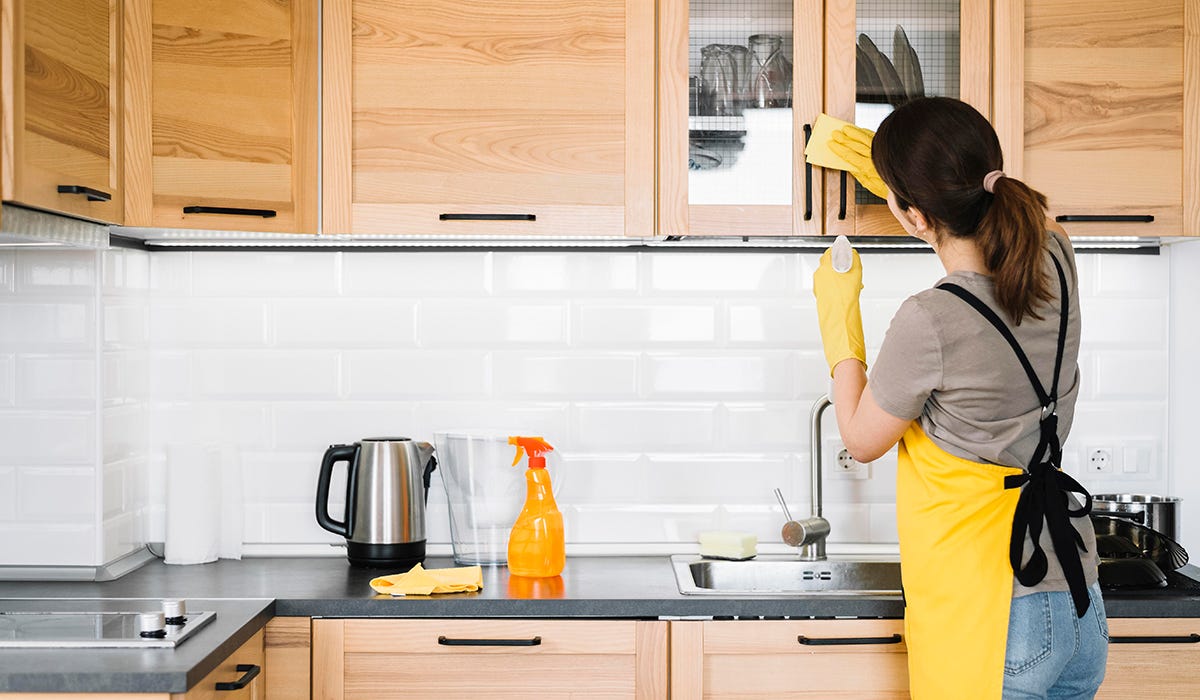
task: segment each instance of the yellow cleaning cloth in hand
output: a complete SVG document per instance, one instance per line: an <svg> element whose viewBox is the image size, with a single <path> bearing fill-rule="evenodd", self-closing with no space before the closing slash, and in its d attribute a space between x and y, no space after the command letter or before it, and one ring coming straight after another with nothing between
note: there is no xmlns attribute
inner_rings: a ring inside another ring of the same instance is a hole
<svg viewBox="0 0 1200 700"><path fill-rule="evenodd" d="M833 137L834 132L852 124L823 113L816 118L812 134L805 149L806 162L817 166L839 170L854 170L853 166L830 149L829 144Z"/></svg>
<svg viewBox="0 0 1200 700"><path fill-rule="evenodd" d="M479 591L482 587L482 571L479 565L474 566L427 570L419 563L406 573L378 577L370 581L370 585L377 593L396 596L405 595L420 595L425 596L437 593L451 593Z"/></svg>

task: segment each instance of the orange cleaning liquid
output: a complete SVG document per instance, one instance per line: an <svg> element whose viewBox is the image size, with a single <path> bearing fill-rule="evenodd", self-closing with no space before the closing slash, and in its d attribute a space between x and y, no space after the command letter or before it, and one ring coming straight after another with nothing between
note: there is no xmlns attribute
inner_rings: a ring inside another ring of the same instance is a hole
<svg viewBox="0 0 1200 700"><path fill-rule="evenodd" d="M553 497L549 474L544 468L531 468L526 471L527 489L526 502L511 531L508 547L508 566L511 574L526 577L552 577L560 575L565 565L565 542L562 516Z"/></svg>

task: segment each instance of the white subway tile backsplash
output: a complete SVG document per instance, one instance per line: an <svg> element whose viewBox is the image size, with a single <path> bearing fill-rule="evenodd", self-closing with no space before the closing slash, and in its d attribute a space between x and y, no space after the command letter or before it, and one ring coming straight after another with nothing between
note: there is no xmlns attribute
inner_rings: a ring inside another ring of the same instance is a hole
<svg viewBox="0 0 1200 700"><path fill-rule="evenodd" d="M101 561L108 562L113 561L140 549L146 541L142 536L140 528L141 513L126 513L117 515L104 521L102 525L102 554Z"/></svg>
<svg viewBox="0 0 1200 700"><path fill-rule="evenodd" d="M823 510L824 516L831 524L828 543L864 543L871 542L871 504L840 504L827 502Z"/></svg>
<svg viewBox="0 0 1200 700"><path fill-rule="evenodd" d="M94 566L104 562L97 561L97 524L62 524L45 522L23 523L0 524L0 561L12 566Z"/></svg>
<svg viewBox="0 0 1200 700"><path fill-rule="evenodd" d="M489 356L482 351L448 350L439 352L415 351L349 351L344 354L345 371L344 388L345 396L352 399L372 398L398 401L452 397L486 397L489 389Z"/></svg>
<svg viewBox="0 0 1200 700"><path fill-rule="evenodd" d="M332 444L347 444L370 436L388 436L415 437L415 405L411 403L382 401L341 401L337 402L303 402L278 404L273 408L274 440L275 447L290 452L321 450Z"/></svg>
<svg viewBox="0 0 1200 700"><path fill-rule="evenodd" d="M150 448L149 420L143 403L134 403L126 405L107 407L103 409L103 461L109 463L146 455Z"/></svg>
<svg viewBox="0 0 1200 700"><path fill-rule="evenodd" d="M16 520L17 516L17 502L18 498L17 479L17 470L12 467L0 467L0 523Z"/></svg>
<svg viewBox="0 0 1200 700"><path fill-rule="evenodd" d="M512 344L561 345L567 342L566 306L559 304L522 304L510 302L466 300L421 301L417 311L417 335L423 347L494 347Z"/></svg>
<svg viewBox="0 0 1200 700"><path fill-rule="evenodd" d="M814 300L802 301L747 303L731 303L728 310L729 324L729 339L732 344L749 344L791 348L820 348L820 339Z"/></svg>
<svg viewBox="0 0 1200 700"><path fill-rule="evenodd" d="M97 513L97 476L95 468L91 465L78 468L28 467L18 470L17 489L20 496L18 507L18 517L23 520L33 520L52 523L82 523L93 522Z"/></svg>
<svg viewBox="0 0 1200 700"><path fill-rule="evenodd" d="M126 508L126 496L128 489L125 466L124 462L113 462L104 464L102 471L102 517L106 519L113 518L122 514Z"/></svg>
<svg viewBox="0 0 1200 700"><path fill-rule="evenodd" d="M698 253L663 253L645 256L644 261L648 268L649 288L656 292L664 293L681 292L715 294L741 293L756 294L784 293L788 288L788 273L787 256L783 254Z"/></svg>
<svg viewBox="0 0 1200 700"><path fill-rule="evenodd" d="M153 451L160 453L164 446L174 443L214 443L237 446L243 448L265 448L271 445L271 437L268 406L264 404L218 401L157 404L152 406L149 415Z"/></svg>
<svg viewBox="0 0 1200 700"><path fill-rule="evenodd" d="M889 503L877 503L871 504L869 514L870 522L869 541L877 544L898 543L897 513L895 502Z"/></svg>
<svg viewBox="0 0 1200 700"><path fill-rule="evenodd" d="M150 256L150 289L154 299L173 297L187 296L191 294L192 267L192 252L183 252L164 251L156 252Z"/></svg>
<svg viewBox="0 0 1200 700"><path fill-rule="evenodd" d="M272 306L274 344L281 347L302 347L312 346L344 348L414 346L416 337L414 301L395 299L334 299L287 300L275 302Z"/></svg>
<svg viewBox="0 0 1200 700"><path fill-rule="evenodd" d="M209 300L202 303L186 302L155 303L150 310L151 340L156 347L165 349L219 347L263 347L266 343L266 310L264 304L246 299Z"/></svg>
<svg viewBox="0 0 1200 700"><path fill-rule="evenodd" d="M1120 399L1153 400L1165 396L1169 389L1169 355L1165 347L1159 350L1123 351L1103 350L1095 353L1095 397L1099 399Z"/></svg>
<svg viewBox="0 0 1200 700"><path fill-rule="evenodd" d="M55 301L27 303L0 301L0 326L4 331L0 336L0 348L30 352L53 351L84 351L95 347L97 343L95 335L94 301ZM32 296L19 296L19 300Z"/></svg>
<svg viewBox="0 0 1200 700"><path fill-rule="evenodd" d="M15 291L15 269L16 251L11 250L0 250L0 296L10 294Z"/></svg>
<svg viewBox="0 0 1200 700"><path fill-rule="evenodd" d="M589 347L640 346L651 344L674 344L709 345L717 340L716 308L711 305L670 305L649 303L645 305L584 303L574 309L573 340L576 344Z"/></svg>
<svg viewBox="0 0 1200 700"><path fill-rule="evenodd" d="M1170 262L1167 256L1159 255L1149 256L1117 255L1093 256L1096 267L1094 278L1096 294L1101 297L1166 299L1169 295L1170 287Z"/></svg>
<svg viewBox="0 0 1200 700"><path fill-rule="evenodd" d="M580 254L532 252L497 255L493 262L496 292L500 294L515 295L553 291L571 294L622 293L635 293L638 289L639 255L625 252Z"/></svg>
<svg viewBox="0 0 1200 700"><path fill-rule="evenodd" d="M16 391L16 378L15 374L16 360L15 356L11 354L0 354L0 408L12 407L15 403Z"/></svg>
<svg viewBox="0 0 1200 700"><path fill-rule="evenodd" d="M95 406L98 381L95 356L89 355L77 355L59 354L55 355L25 355L17 357L17 402L24 407L48 407L79 410L87 410Z"/></svg>
<svg viewBox="0 0 1200 700"><path fill-rule="evenodd" d="M147 401L150 396L150 353L146 350L134 351L106 351L102 353L102 378L101 385L102 395L105 405L124 404Z"/></svg>
<svg viewBox="0 0 1200 700"><path fill-rule="evenodd" d="M94 411L70 411L50 409L5 411L0 414L0 465L75 465L92 463L96 457L97 431L96 415Z"/></svg>
<svg viewBox="0 0 1200 700"><path fill-rule="evenodd" d="M121 302L106 298L103 310L103 334L104 347L110 349L137 347L145 347L149 342L149 309L144 300L137 300Z"/></svg>
<svg viewBox="0 0 1200 700"><path fill-rule="evenodd" d="M1168 345L1168 310L1165 298L1149 299L1102 299L1084 297L1081 302L1081 346L1093 348L1099 345L1114 347L1118 346L1163 349Z"/></svg>
<svg viewBox="0 0 1200 700"><path fill-rule="evenodd" d="M660 353L647 355L644 387L646 396L652 398L685 398L722 397L739 398L753 394L766 400L791 398L794 394L794 360L790 353L780 351L752 353L740 351L736 353L692 355Z"/></svg>
<svg viewBox="0 0 1200 700"><path fill-rule="evenodd" d="M862 258L863 272L864 298L877 298L886 297L902 300L918 292L933 286L946 275L945 269L936 255L929 248L919 252L899 254L869 255ZM812 262L814 272L818 261L815 257ZM811 271L809 281L811 290Z"/></svg>
<svg viewBox="0 0 1200 700"><path fill-rule="evenodd" d="M421 435L431 442L436 431L498 431L513 435L539 435L555 446L559 454L580 448L572 435L570 404L549 402L475 402L428 401L418 405L415 417L414 437Z"/></svg>
<svg viewBox="0 0 1200 700"><path fill-rule="evenodd" d="M606 543L614 544L651 542L670 543L697 543L699 531L722 529L720 507L709 504L643 506L581 505L564 508L564 522L567 542Z"/></svg>
<svg viewBox="0 0 1200 700"><path fill-rule="evenodd" d="M336 295L339 290L339 253L325 252L275 252L270 254L250 255L235 251L194 253L191 258L192 294L197 297L243 297L263 296L282 297Z"/></svg>
<svg viewBox="0 0 1200 700"><path fill-rule="evenodd" d="M729 449L766 450L796 450L808 445L808 430L809 402L739 402L725 404L723 408L725 430L723 446Z"/></svg>
<svg viewBox="0 0 1200 700"><path fill-rule="evenodd" d="M220 350L195 352L193 356L193 374L194 388L197 397L212 399L248 399L285 400L337 398L340 373L338 353L333 351L273 350Z"/></svg>
<svg viewBox="0 0 1200 700"><path fill-rule="evenodd" d="M272 504L278 503L307 504L315 501L318 475L325 446L316 444L312 449L305 451L246 451L242 453L242 465L245 503ZM331 500L345 501L345 464L335 468L335 479L331 487ZM341 498L334 498L334 494L340 494Z"/></svg>
<svg viewBox="0 0 1200 700"><path fill-rule="evenodd" d="M735 453L705 453L689 454L685 452L648 455L646 467L646 492L632 495L629 502L638 503L651 496L649 503L685 504L692 503L713 503L718 505L749 504L769 507L776 502L773 488L789 489L793 481L793 475L786 456L779 454L753 454L748 451Z"/></svg>
<svg viewBox="0 0 1200 700"><path fill-rule="evenodd" d="M637 398L640 355L633 352L577 355L519 352L497 352L493 357L494 390L498 396L574 399L621 398Z"/></svg>
<svg viewBox="0 0 1200 700"><path fill-rule="evenodd" d="M624 504L637 503L653 494L648 487L650 479L645 456L638 453L589 453L578 452L559 455L557 468L552 474L556 500L561 505L590 504Z"/></svg>
<svg viewBox="0 0 1200 700"><path fill-rule="evenodd" d="M102 252L103 278L103 292L107 295L133 295L144 296L150 287L151 273L151 256L147 251L114 248Z"/></svg>
<svg viewBox="0 0 1200 700"><path fill-rule="evenodd" d="M399 296L417 298L452 295L470 297L489 293L491 289L491 254L476 252L429 252L415 253L349 252L342 254L342 293L346 296L371 296L392 297Z"/></svg>
<svg viewBox="0 0 1200 700"><path fill-rule="evenodd" d="M52 255L42 251L19 251L16 258L17 268L17 292L37 294L44 294L51 291L58 293L88 294L96 290L98 253L93 251L57 251Z"/></svg>
<svg viewBox="0 0 1200 700"><path fill-rule="evenodd" d="M701 403L588 403L577 405L578 449L628 451L633 449L644 451L697 450L713 446L717 439L717 404Z"/></svg>

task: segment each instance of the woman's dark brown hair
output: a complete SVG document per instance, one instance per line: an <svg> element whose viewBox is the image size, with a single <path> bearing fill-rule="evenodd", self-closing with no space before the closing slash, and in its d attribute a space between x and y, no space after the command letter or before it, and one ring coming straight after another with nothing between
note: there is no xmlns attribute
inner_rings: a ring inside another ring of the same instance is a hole
<svg viewBox="0 0 1200 700"><path fill-rule="evenodd" d="M914 100L897 108L883 122L874 137L872 147L873 162L886 185L894 193L902 210L915 206L941 235L974 239L982 249L985 264L992 275L998 304L1017 326L1026 315L1037 318L1036 307L1053 298L1043 261L1046 198L1019 180L1004 176L995 182L992 194L984 191L983 180L990 171L1003 169L1003 158L997 135L988 121L970 105L954 99L935 97Z"/></svg>

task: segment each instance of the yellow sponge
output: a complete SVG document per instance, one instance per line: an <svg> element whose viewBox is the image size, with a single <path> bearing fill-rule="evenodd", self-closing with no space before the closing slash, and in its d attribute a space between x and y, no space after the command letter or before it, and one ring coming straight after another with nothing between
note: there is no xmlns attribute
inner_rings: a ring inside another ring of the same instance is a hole
<svg viewBox="0 0 1200 700"><path fill-rule="evenodd" d="M756 556L757 537L749 533L729 531L710 531L699 533L699 550L702 557L714 559L746 560Z"/></svg>

